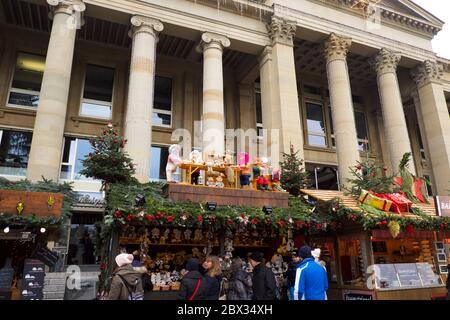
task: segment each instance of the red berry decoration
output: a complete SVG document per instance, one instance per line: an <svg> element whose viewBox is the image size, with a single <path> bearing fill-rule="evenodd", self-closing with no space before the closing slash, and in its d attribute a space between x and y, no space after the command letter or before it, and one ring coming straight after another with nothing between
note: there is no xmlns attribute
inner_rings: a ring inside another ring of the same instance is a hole
<svg viewBox="0 0 450 320"><path fill-rule="evenodd" d="M167 222L171 223L171 221L172 223L175 217L172 215L166 217Z"/></svg>
<svg viewBox="0 0 450 320"><path fill-rule="evenodd" d="M410 234L414 233L415 230L413 225L412 224L408 224L405 229L406 232Z"/></svg>
<svg viewBox="0 0 450 320"><path fill-rule="evenodd" d="M316 224L316 229L319 230L323 229L322 228L322 225L319 223Z"/></svg>
<svg viewBox="0 0 450 320"><path fill-rule="evenodd" d="M257 225L259 221L257 217L256 217L252 219L251 222L253 225Z"/></svg>
<svg viewBox="0 0 450 320"><path fill-rule="evenodd" d="M154 220L154 216L147 214L146 213L145 217L148 221L152 222Z"/></svg>
<svg viewBox="0 0 450 320"><path fill-rule="evenodd" d="M234 223L232 219L228 218L227 220L227 224L230 225L232 225Z"/></svg>

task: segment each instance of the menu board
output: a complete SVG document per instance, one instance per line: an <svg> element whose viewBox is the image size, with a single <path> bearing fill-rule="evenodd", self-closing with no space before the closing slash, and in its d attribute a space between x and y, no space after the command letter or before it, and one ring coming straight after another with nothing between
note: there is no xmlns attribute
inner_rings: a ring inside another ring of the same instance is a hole
<svg viewBox="0 0 450 320"><path fill-rule="evenodd" d="M13 278L14 274L14 270L11 266L11 260L9 257L4 267L0 270L0 290L5 289L10 290L11 288Z"/></svg>
<svg viewBox="0 0 450 320"><path fill-rule="evenodd" d="M397 271L398 276L402 287L421 287L422 285L421 279L420 279L417 268L415 263L403 263L399 264L395 264L395 268Z"/></svg>
<svg viewBox="0 0 450 320"><path fill-rule="evenodd" d="M378 264L375 266L376 270L377 287L381 289L396 288L400 287L400 284L397 276L397 272L393 264Z"/></svg>
<svg viewBox="0 0 450 320"><path fill-rule="evenodd" d="M44 263L39 260L35 259L26 259L25 262L23 274L24 276L23 278L21 292L22 300L41 300L43 297L43 291L45 272L45 267Z"/></svg>
<svg viewBox="0 0 450 320"><path fill-rule="evenodd" d="M433 270L432 266L428 263L417 263L416 265L419 273L422 280L423 286L437 286L442 285L442 283L441 279Z"/></svg>

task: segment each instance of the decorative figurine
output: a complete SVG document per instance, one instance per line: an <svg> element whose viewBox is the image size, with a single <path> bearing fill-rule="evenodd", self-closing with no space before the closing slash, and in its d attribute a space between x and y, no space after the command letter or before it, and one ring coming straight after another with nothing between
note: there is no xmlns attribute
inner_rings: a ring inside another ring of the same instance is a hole
<svg viewBox="0 0 450 320"><path fill-rule="evenodd" d="M190 229L186 229L184 232L184 238L186 242L190 242L191 240L192 231Z"/></svg>
<svg viewBox="0 0 450 320"><path fill-rule="evenodd" d="M215 186L218 187L223 188L224 186L223 179L221 175L219 175L216 179Z"/></svg>
<svg viewBox="0 0 450 320"><path fill-rule="evenodd" d="M197 242L201 242L203 239L203 234L201 229L196 229L194 233L194 241Z"/></svg>
<svg viewBox="0 0 450 320"><path fill-rule="evenodd" d="M235 176L234 171L232 166L233 164L233 155L231 150L226 150L226 152L224 158L224 163L226 167L225 171L229 187L231 187L235 181Z"/></svg>
<svg viewBox="0 0 450 320"><path fill-rule="evenodd" d="M189 158L191 163L198 164L202 164L203 162L202 156L200 152L198 150L194 150L190 153ZM200 173L201 172L197 171L191 174L191 184L199 185L199 179Z"/></svg>
<svg viewBox="0 0 450 320"><path fill-rule="evenodd" d="M214 180L214 177L210 176L209 176L206 183L207 186L212 187L216 186L216 184Z"/></svg>
<svg viewBox="0 0 450 320"><path fill-rule="evenodd" d="M241 188L249 188L250 183L251 171L250 167L248 165L249 157L248 153L240 153L238 157L238 163L240 170L240 182Z"/></svg>
<svg viewBox="0 0 450 320"><path fill-rule="evenodd" d="M180 152L180 146L178 145L171 145L169 148L169 154L166 167L166 172L167 182L172 183L172 182L176 182L173 176L174 173L176 172L177 168L181 163L182 162L179 154Z"/></svg>
<svg viewBox="0 0 450 320"><path fill-rule="evenodd" d="M178 229L174 229L173 231L174 237L171 242L174 243L180 243L182 242L181 237L182 233L181 230Z"/></svg>

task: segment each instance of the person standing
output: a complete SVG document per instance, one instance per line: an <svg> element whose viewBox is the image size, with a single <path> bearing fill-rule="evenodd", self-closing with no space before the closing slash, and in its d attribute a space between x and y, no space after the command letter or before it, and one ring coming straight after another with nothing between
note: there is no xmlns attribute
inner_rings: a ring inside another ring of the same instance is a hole
<svg viewBox="0 0 450 320"><path fill-rule="evenodd" d="M249 256L249 261L253 269L252 290L253 288L253 300L276 300L276 293L277 288L275 276L271 269L265 266L263 262L265 258L261 252L254 252Z"/></svg>
<svg viewBox="0 0 450 320"><path fill-rule="evenodd" d="M229 283L228 295L227 296L228 300L252 300L253 293L252 290L252 281L251 277L247 272L243 270L243 261L238 257L233 259L231 266L231 275Z"/></svg>
<svg viewBox="0 0 450 320"><path fill-rule="evenodd" d="M288 269L285 274L287 285L288 290L289 300L294 300L295 279L296 275L297 267L300 262L300 257L298 256L298 252L293 251L292 254L292 259L290 263L289 261L288 268Z"/></svg>
<svg viewBox="0 0 450 320"><path fill-rule="evenodd" d="M203 268L206 270L205 278L207 285L207 289L206 300L219 300L222 283L223 278L221 270L220 261L217 256L211 255L212 256L207 256L203 264Z"/></svg>
<svg viewBox="0 0 450 320"><path fill-rule="evenodd" d="M447 292L447 299L450 300L450 275L447 275L447 280L446 284ZM447 270L450 270L450 251L449 253L448 259L447 261L448 265L447 266Z"/></svg>
<svg viewBox="0 0 450 320"><path fill-rule="evenodd" d="M187 273L183 277L181 281L181 285L180 290L177 297L181 300L205 300L207 292L207 284L205 279L199 271L199 260L196 258L192 258L187 261L186 266Z"/></svg>
<svg viewBox="0 0 450 320"><path fill-rule="evenodd" d="M326 271L322 266L315 262L312 256L310 246L304 246L299 249L300 262L297 268L295 281L294 300L326 300L326 292L328 288L328 281Z"/></svg>
<svg viewBox="0 0 450 320"><path fill-rule="evenodd" d="M141 273L135 271L131 264L132 264L133 260L133 255L124 253L120 253L122 254L117 255L115 259L117 266L118 266L112 276L111 285L108 297L108 300L143 300L143 294L142 277Z"/></svg>

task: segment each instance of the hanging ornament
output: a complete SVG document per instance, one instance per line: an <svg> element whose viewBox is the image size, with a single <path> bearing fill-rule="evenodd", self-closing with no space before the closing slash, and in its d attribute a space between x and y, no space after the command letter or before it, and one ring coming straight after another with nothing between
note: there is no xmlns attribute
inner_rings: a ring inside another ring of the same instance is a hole
<svg viewBox="0 0 450 320"><path fill-rule="evenodd" d="M21 215L23 211L25 206L23 202L21 201L19 201L16 206L16 208L18 215Z"/></svg>
<svg viewBox="0 0 450 320"><path fill-rule="evenodd" d="M47 201L48 208L50 211L53 207L55 203L54 195L51 193L49 193Z"/></svg>
<svg viewBox="0 0 450 320"><path fill-rule="evenodd" d="M390 221L388 225L390 232L393 238L397 238L400 232L400 227L399 223L395 221Z"/></svg>

